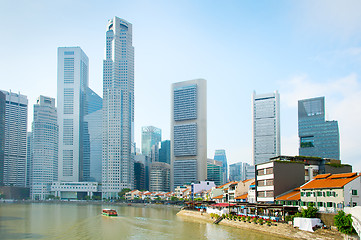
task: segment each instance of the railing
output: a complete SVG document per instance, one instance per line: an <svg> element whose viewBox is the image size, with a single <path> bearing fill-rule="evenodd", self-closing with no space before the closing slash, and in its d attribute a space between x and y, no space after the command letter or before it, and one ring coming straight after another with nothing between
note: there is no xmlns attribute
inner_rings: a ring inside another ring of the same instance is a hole
<svg viewBox="0 0 361 240"><path fill-rule="evenodd" d="M357 233L358 235L359 237L361 233L361 224L360 220L356 218L353 216L351 216L352 220L352 225Z"/></svg>

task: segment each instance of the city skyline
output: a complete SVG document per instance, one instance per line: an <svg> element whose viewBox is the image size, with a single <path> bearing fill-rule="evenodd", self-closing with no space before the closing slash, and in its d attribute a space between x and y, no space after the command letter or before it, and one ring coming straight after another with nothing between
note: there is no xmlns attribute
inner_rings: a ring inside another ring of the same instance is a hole
<svg viewBox="0 0 361 240"><path fill-rule="evenodd" d="M4 4L2 9L0 30L8 37L1 40L1 54L7 57L0 60L4 69L0 77L10 81L3 81L2 88L27 95L29 100L29 124L32 118L32 106L40 94L56 98L56 48L62 46L80 46L90 58L90 85L99 95L102 91L102 63L104 48L104 26L109 18L116 16L126 19L134 25L134 29L137 65L135 75L135 142L140 146L141 126L153 125L163 129L163 139L170 139L169 116L169 87L171 83L200 77L208 80L208 157L212 156L215 149L226 149L229 163L241 161L251 163L251 91L268 92L278 89L281 95L281 153L287 155L298 155L297 118L297 100L325 95L327 102L326 120L337 120L339 124L341 161L354 165L355 170L361 170L358 136L361 132L360 122L361 114L357 107L361 103L360 64L361 48L360 13L356 11L360 2L346 1L342 3L325 1L296 3L292 5L282 1L276 4L261 2L257 4L246 3L208 4L204 1L177 3L156 2L151 4L141 1L134 3L121 2L113 5L113 10L101 5L91 4L86 11L78 11L84 6L81 1L70 10L60 2L51 3L41 2L37 4L24 2L19 6L9 2ZM17 37L17 31L24 31L28 41L22 44ZM208 23L215 19L220 30L219 35L214 35L214 25ZM14 63L18 59L28 63L22 65L22 71L18 71ZM53 19L53 28L49 27L46 34L41 28L48 25L48 19ZM87 24L80 28L74 22L86 19ZM222 128L218 125L223 119L227 119ZM224 59L227 64L219 64L219 59ZM66 17L56 18L66 11ZM155 11L141 10L138 6ZM150 28L152 24L157 25L156 29ZM148 89L157 90L155 95ZM36 62L44 62L40 67ZM14 18L15 12L20 17Z"/></svg>

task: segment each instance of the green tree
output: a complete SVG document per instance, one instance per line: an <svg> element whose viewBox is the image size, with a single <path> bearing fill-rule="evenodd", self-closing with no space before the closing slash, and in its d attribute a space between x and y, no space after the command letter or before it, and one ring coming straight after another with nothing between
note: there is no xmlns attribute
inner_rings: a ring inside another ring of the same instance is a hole
<svg viewBox="0 0 361 240"><path fill-rule="evenodd" d="M355 231L352 225L352 221L351 214L347 214L347 216L344 211L339 211L337 215L334 216L335 224L335 225L338 229L339 232L346 234L350 234L355 233Z"/></svg>
<svg viewBox="0 0 361 240"><path fill-rule="evenodd" d="M125 196L126 193L131 191L131 189L127 188L122 189L119 193L118 191L118 195L120 198Z"/></svg>
<svg viewBox="0 0 361 240"><path fill-rule="evenodd" d="M317 215L318 210L315 206L314 208L314 203L309 203L308 207L307 209L303 209L301 213L302 217L307 218L315 218Z"/></svg>
<svg viewBox="0 0 361 240"><path fill-rule="evenodd" d="M174 196L173 196L169 199L172 201L178 201L178 198Z"/></svg>

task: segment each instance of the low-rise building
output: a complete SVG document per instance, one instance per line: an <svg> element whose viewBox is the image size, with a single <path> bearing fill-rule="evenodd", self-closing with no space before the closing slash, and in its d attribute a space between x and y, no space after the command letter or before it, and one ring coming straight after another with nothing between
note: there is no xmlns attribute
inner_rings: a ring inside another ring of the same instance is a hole
<svg viewBox="0 0 361 240"><path fill-rule="evenodd" d="M361 190L361 178L359 174L355 173L346 173L342 174L322 174L315 177L310 181L300 187L300 192L302 204L305 208L310 202L314 203L317 208L322 212L335 212L341 210L346 206L361 206L361 200L360 196Z"/></svg>
<svg viewBox="0 0 361 240"><path fill-rule="evenodd" d="M64 200L67 199L83 199L84 196L89 196L91 199L93 196L93 194L101 192L100 191L98 183L99 182L53 182L51 186L51 192L57 197Z"/></svg>

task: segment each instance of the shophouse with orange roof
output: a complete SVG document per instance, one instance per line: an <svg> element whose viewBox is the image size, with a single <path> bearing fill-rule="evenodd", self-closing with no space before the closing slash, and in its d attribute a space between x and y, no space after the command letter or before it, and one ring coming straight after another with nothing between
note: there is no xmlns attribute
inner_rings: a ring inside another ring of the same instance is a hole
<svg viewBox="0 0 361 240"><path fill-rule="evenodd" d="M342 209L347 206L361 206L361 200L360 196L361 190L361 179L360 174L356 173L345 173L341 174L322 174L315 177L310 181L300 187L300 193L302 204L305 208L309 203L314 203L317 208L322 212L336 212Z"/></svg>

